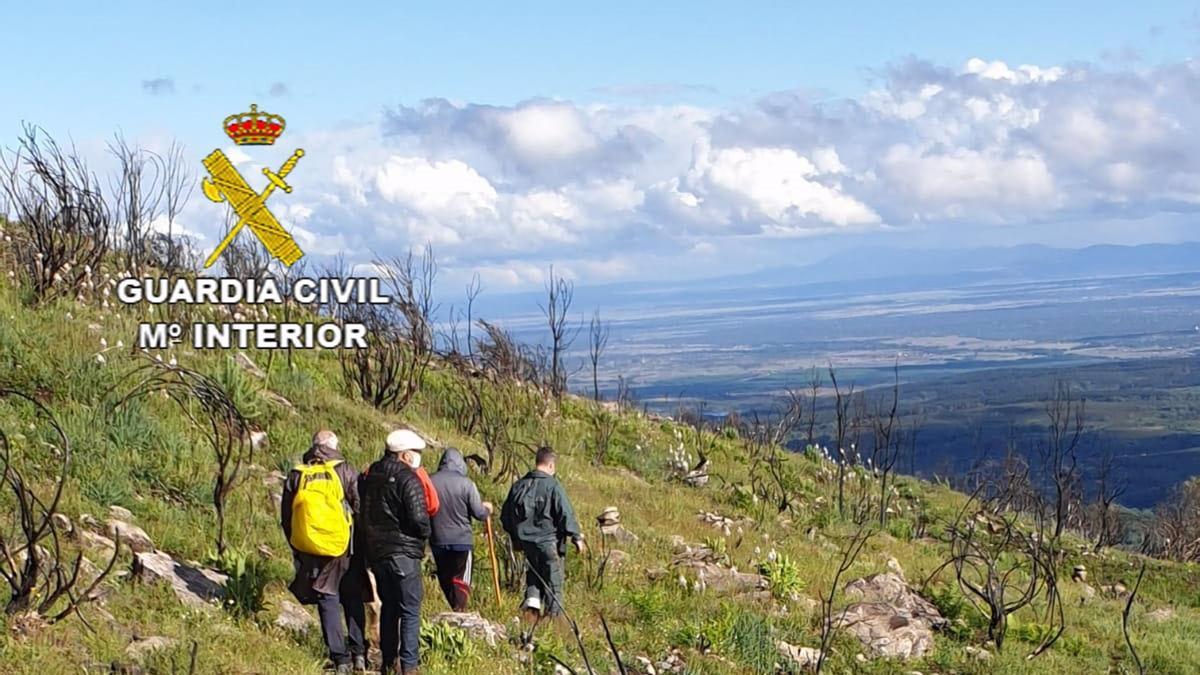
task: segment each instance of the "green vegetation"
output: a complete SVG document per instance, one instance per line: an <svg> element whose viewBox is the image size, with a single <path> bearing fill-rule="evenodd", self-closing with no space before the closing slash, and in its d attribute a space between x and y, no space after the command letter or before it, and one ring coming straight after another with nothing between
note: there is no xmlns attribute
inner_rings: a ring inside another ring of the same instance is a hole
<svg viewBox="0 0 1200 675"><path fill-rule="evenodd" d="M486 499L500 503L511 478L532 461L527 445L546 441L561 451L560 473L592 542L600 542L593 517L609 504L619 506L623 525L640 538L636 544L610 544L628 554L621 563L607 566L603 585L582 583L599 559L572 555L568 562L567 603L596 672L615 672L599 617L606 617L627 667L640 655L657 662L676 649L691 673L771 673L780 661L776 641L815 648L821 640L820 598L826 596L844 543L857 527L836 511L836 473L818 453L782 456L780 476L794 494L784 513L747 490L753 449L738 433L699 431L625 410L604 427L606 452L597 452L594 404L569 396L557 404L528 387L469 379L435 358L423 376L421 388L401 414L380 412L343 387L341 365L333 352L296 352L286 359L248 352L266 377L253 376L225 353L196 352L182 346L160 355L219 382L252 427L267 434L239 474L225 506L227 549L218 556L212 494L215 460L208 438L183 407L154 393L113 408L113 396L129 388L128 376L149 358L132 349L138 313L58 297L31 309L11 283L0 251L0 385L31 393L55 415L74 444L67 485L59 510L77 524L89 513L102 521L110 506L126 507L159 548L182 560L210 560L231 576L227 606L206 611L183 607L169 589L114 576L103 584L104 598L53 626L26 626L9 614L0 619L0 673L78 672L126 662L130 636L164 635L177 641L146 659L148 672L183 672L195 639L198 673L317 673L324 660L319 635L296 636L273 625L292 571L278 523L274 472L291 466L317 426L336 430L351 462L363 466L377 455L387 429L407 423L442 444L492 459L492 474L474 474ZM1048 651L1029 662L1025 657L1050 631L1041 613L1026 608L1015 613L1007 646L985 662L967 649L983 646L987 624L944 568L924 593L951 622L925 658L911 662L857 661L861 646L842 630L833 636L826 672L1094 673L1135 671L1121 631L1122 596L1100 592L1091 598L1081 584L1068 582L1073 565L1087 564L1090 587L1133 582L1140 559L1117 549L1091 554L1089 543L1067 534L1058 568L1067 631ZM1149 673L1193 673L1200 660L1200 572L1195 565L1151 561L1131 616L1131 637ZM899 476L890 502L895 513L851 565L842 582L885 570L894 557L915 587L946 561L947 549L939 537L964 499L947 488ZM423 630L428 673L518 673L550 670L557 658L584 672L575 637L554 627L540 631L535 652L522 662L517 644L488 645L456 629L429 624ZM674 537L706 546L740 570L762 569L772 598L722 593L711 588L682 587L671 563ZM30 408L0 399L0 423L13 445L12 458L42 491L50 488L56 448L49 430ZM491 601L486 557L477 556L474 610L511 630L519 598L509 589L500 608ZM685 452L704 451L715 478L701 488L683 484L672 467L672 453L686 444ZM874 494L879 488L867 472L851 470L846 484L849 495ZM742 524L728 533L696 518L701 511L719 513ZM425 617L446 609L434 582L428 581ZM470 420L463 400L478 391L488 415ZM0 514L14 513L7 493L0 497ZM219 316L214 308L196 308L196 319ZM1174 614L1152 621L1147 614L1166 607ZM123 550L116 569L128 568L129 552ZM93 565L104 557L88 550Z"/></svg>

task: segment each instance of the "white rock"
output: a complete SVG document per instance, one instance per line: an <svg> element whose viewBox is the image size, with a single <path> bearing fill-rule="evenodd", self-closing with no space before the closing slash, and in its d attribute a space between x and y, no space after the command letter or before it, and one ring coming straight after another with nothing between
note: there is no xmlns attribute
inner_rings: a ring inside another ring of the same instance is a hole
<svg viewBox="0 0 1200 675"><path fill-rule="evenodd" d="M107 531L109 536L119 541L135 552L149 552L154 550L155 546L152 540L144 530L137 526L121 520L110 519L107 524Z"/></svg>
<svg viewBox="0 0 1200 675"><path fill-rule="evenodd" d="M157 636L153 636L136 640L126 647L126 656L141 664L151 653L174 647L178 641L172 638Z"/></svg>
<svg viewBox="0 0 1200 675"><path fill-rule="evenodd" d="M300 634L306 633L315 627L319 626L317 619L303 606L289 600L282 600L279 606L274 625L284 630Z"/></svg>

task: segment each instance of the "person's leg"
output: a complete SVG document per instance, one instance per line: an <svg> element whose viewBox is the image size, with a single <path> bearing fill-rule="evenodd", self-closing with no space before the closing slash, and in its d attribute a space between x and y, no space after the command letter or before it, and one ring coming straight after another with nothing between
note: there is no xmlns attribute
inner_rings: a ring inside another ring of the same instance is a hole
<svg viewBox="0 0 1200 675"><path fill-rule="evenodd" d="M522 548L525 565L525 576L526 582L525 599L523 606L528 612L536 614L544 610L545 605L542 590L542 584L537 567L540 556L538 545L529 543L523 543Z"/></svg>
<svg viewBox="0 0 1200 675"><path fill-rule="evenodd" d="M439 583L451 609L456 612L462 612L466 610L469 601L470 589L470 569L471 551L465 551L443 550L435 551L434 557L438 567L438 575Z"/></svg>
<svg viewBox="0 0 1200 675"><path fill-rule="evenodd" d="M539 571L545 579L545 595L547 599L547 615L558 616L563 613L565 598L563 594L564 588L563 558L560 557L556 546L551 545L542 549L542 559Z"/></svg>
<svg viewBox="0 0 1200 675"><path fill-rule="evenodd" d="M349 664L351 660L351 656L347 650L342 623L342 614L338 596L333 594L319 593L317 605L319 620L323 638L331 659L335 665Z"/></svg>
<svg viewBox="0 0 1200 675"><path fill-rule="evenodd" d="M431 547L436 569L436 573L440 588L448 604L453 611L459 611L455 607L454 585L453 581L454 577L453 552L439 547Z"/></svg>
<svg viewBox="0 0 1200 675"><path fill-rule="evenodd" d="M454 552L454 557L452 561L453 576L452 581L454 592L452 606L455 612L465 612L468 606L471 588L471 577L472 551Z"/></svg>
<svg viewBox="0 0 1200 675"><path fill-rule="evenodd" d="M396 663L400 641L401 598L399 592L399 580L395 578L392 560L382 560L373 565L376 587L380 600L380 616L379 639L384 673Z"/></svg>
<svg viewBox="0 0 1200 675"><path fill-rule="evenodd" d="M365 614L365 608L363 598L363 578L365 574L363 570L352 565L351 568L343 579L339 589L339 600L344 611L347 627L347 650L352 658L358 656L365 657L367 649L364 636Z"/></svg>
<svg viewBox="0 0 1200 675"><path fill-rule="evenodd" d="M421 559L401 557L395 559L398 569L398 594L400 598L400 645L399 658L404 671L415 669L419 663L420 608L423 597L423 585L420 573Z"/></svg>

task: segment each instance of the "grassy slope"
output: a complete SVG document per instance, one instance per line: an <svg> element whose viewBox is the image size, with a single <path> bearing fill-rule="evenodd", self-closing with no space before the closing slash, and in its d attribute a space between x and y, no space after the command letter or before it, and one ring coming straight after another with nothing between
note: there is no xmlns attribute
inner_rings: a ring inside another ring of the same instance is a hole
<svg viewBox="0 0 1200 675"><path fill-rule="evenodd" d="M809 647L816 644L818 620L798 602L786 611L680 589L674 580L647 582L643 568L668 564L673 534L695 543L722 534L695 519L701 509L738 517L754 514L718 485L692 490L666 480L667 454L676 441L673 425L631 416L622 420L608 465L595 469L584 452L586 404L571 400L539 430L565 454L560 474L594 543L594 518L605 505L618 505L627 526L642 538L621 570L610 572L603 590L587 590L583 582L585 562L574 556L569 564L568 603L578 618L593 661L609 671L598 614L605 613L626 656L646 655L657 661L671 645L681 646L692 673L754 672L774 661L771 636ZM61 510L74 518L84 512L102 517L111 503L128 507L161 549L184 558L202 559L212 546L213 516L208 504L210 457L181 414L164 402L151 401L107 424L98 420L99 401L137 361L128 348L107 351L107 364L95 362L102 335L111 344L134 341L134 321L126 314L61 304L34 311L22 308L11 290L0 283L0 381L41 392L73 438L76 453L71 488ZM264 543L277 553L270 566L269 606L285 598L290 564L261 472L290 465L318 425L336 429L351 460L362 466L373 458L389 426L407 421L441 441L473 452L479 441L459 436L444 415L440 384L448 374L432 372L426 393L400 418L384 415L342 396L332 353L303 353L291 373L276 358L268 386L294 403L290 411L257 394L263 383L241 374L224 354L198 354L176 349L181 364L218 376L238 391L238 398L269 434L269 445L254 460L261 469L233 496L230 533L234 545L251 552ZM80 672L86 665L120 660L131 636L160 635L200 641L199 673L318 673L323 656L318 636L300 641L271 627L271 609L251 619L182 609L167 590L120 582L102 609L85 609L94 632L76 618L21 639L4 630L0 642L0 673ZM1030 646L1011 633L1005 653L984 665L968 656L964 648L980 638L939 636L932 656L919 663L855 663L856 643L838 640L830 672L934 672L1061 673L1132 672L1120 631L1121 601L1098 599L1080 607L1078 587L1067 583L1068 634L1052 651L1030 663L1023 659ZM837 543L846 531L829 512L833 489L816 462L795 456L792 460L806 487L806 521L784 524L768 516L741 535L734 531L726 545L735 565L748 570L755 550L776 547L798 563L807 596L822 594L837 563ZM1200 662L1200 576L1195 568L1155 563L1144 585L1133 634L1150 672L1192 673ZM912 578L921 578L939 563L942 547L932 540L909 540L913 500L906 497L892 527L872 540L846 580L884 569L885 559L894 555ZM466 660L451 664L432 653L427 672L523 673L511 646L477 646ZM1086 562L1094 586L1135 577L1132 558L1112 551L1101 559L1071 557L1064 565ZM25 410L0 403L0 423L25 435L16 439L23 458L46 462ZM930 514L949 514L961 497L935 486L902 479L900 493L922 501ZM509 594L501 611L491 603L485 568L479 567L475 603L485 616L507 624L514 617L517 598ZM712 458L717 472L735 481L744 470L738 441L722 437ZM559 637L548 633L541 647L577 664L579 656ZM1176 608L1175 618L1155 626L1137 617L1164 605ZM485 497L500 503L507 486L479 477ZM427 614L445 609L435 585L427 582ZM154 666L168 673L170 658L185 661L185 648L160 655ZM714 654L702 655L692 648L702 636L715 644ZM810 525L819 526L816 538L804 536ZM266 354L251 354L263 366Z"/></svg>

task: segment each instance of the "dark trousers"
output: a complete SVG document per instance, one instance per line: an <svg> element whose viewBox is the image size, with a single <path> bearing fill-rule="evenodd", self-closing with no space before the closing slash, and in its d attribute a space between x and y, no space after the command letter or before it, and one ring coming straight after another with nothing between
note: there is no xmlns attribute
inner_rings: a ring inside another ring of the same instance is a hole
<svg viewBox="0 0 1200 675"><path fill-rule="evenodd" d="M560 615L563 610L564 569L563 560L560 556L557 544L553 542L542 543L521 542L527 565L526 572L526 607L540 608L543 613L552 616Z"/></svg>
<svg viewBox="0 0 1200 675"><path fill-rule="evenodd" d="M437 570L437 577L442 591L451 609L456 612L462 612L466 610L469 601L471 585L471 572L472 550L466 546L464 550L455 550L438 546L433 546L432 551Z"/></svg>
<svg viewBox="0 0 1200 675"><path fill-rule="evenodd" d="M416 668L419 662L420 609L423 596L423 586L420 574L421 559L398 556L375 561L371 563L381 604L380 615L380 645L384 670L392 667L398 658L403 670Z"/></svg>
<svg viewBox="0 0 1200 675"><path fill-rule="evenodd" d="M366 656L366 647L364 638L365 612L361 588L356 582L351 589L344 578L338 595L322 593L318 593L317 606L323 638L329 651L331 660L338 665L350 663L353 656ZM343 630L343 611L345 616L346 631Z"/></svg>

